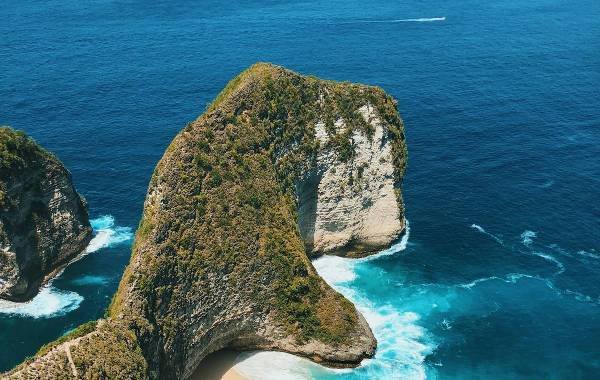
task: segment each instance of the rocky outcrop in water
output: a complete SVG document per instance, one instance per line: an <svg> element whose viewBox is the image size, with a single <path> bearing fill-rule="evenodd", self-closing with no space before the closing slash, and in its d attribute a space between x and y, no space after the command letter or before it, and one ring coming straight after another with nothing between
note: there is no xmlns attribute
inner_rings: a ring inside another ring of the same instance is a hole
<svg viewBox="0 0 600 380"><path fill-rule="evenodd" d="M6 127L0 127L0 298L16 301L26 301L36 294L41 284L48 280L84 250L91 238L92 232L85 203L76 191L72 183L70 174L56 157L45 151L32 140L23 134Z"/></svg>
<svg viewBox="0 0 600 380"><path fill-rule="evenodd" d="M33 376L41 371L55 376L93 378L187 378L207 355L226 346L244 350L261 349L285 351L334 367L352 367L374 354L377 345L370 328L354 306L320 279L308 257L328 253L361 256L389 245L403 231L404 223L400 186L406 163L406 149L402 123L393 100L379 88L308 78L273 65L259 63L232 80L202 116L182 130L168 148L152 176L130 261L106 318L92 328L82 328L43 349L33 360L18 367L9 374L14 378Z"/></svg>

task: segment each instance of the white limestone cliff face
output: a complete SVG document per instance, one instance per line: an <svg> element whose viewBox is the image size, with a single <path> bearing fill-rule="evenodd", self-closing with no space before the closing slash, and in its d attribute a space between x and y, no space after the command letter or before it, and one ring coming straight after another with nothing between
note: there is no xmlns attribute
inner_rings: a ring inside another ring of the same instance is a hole
<svg viewBox="0 0 600 380"><path fill-rule="evenodd" d="M320 143L316 167L298 187L299 217L299 226L308 250L312 255L333 254L353 256L362 256L386 248L401 234L405 227L402 203L396 194L391 142L386 129L372 106L366 105L359 109L366 122L374 127L374 134L370 137L359 131L354 131L352 137L355 153L352 159L345 162L338 160L336 150L327 147L328 136L323 123L317 123L315 130L316 137ZM335 123L336 130L347 128L341 119Z"/></svg>

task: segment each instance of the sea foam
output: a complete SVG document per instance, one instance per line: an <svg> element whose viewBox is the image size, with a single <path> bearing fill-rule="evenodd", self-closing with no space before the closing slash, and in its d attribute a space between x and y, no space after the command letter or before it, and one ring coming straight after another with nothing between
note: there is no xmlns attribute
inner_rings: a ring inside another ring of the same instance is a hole
<svg viewBox="0 0 600 380"><path fill-rule="evenodd" d="M577 250L574 254L564 249L556 244L551 244L547 246L547 247L560 254L564 256L575 258L592 259L596 259L596 260L600 259L600 254L596 253L595 249L588 250L590 251L584 250Z"/></svg>
<svg viewBox="0 0 600 380"><path fill-rule="evenodd" d="M42 288L38 294L30 301L22 303L13 302L4 300L0 300L0 314L34 318L49 318L64 315L78 308L84 298L76 292L60 290L49 285Z"/></svg>
<svg viewBox="0 0 600 380"><path fill-rule="evenodd" d="M410 235L410 226L409 221L405 219L404 222L405 226L405 230L403 235L399 242L398 242L387 249L379 252L377 254L371 255L354 261L363 262L375 260L383 256L388 256L393 255L397 253L406 249Z"/></svg>
<svg viewBox="0 0 600 380"><path fill-rule="evenodd" d="M57 289L50 282L40 290L38 294L30 301L22 303L0 300L0 314L36 318L49 318L64 315L78 308L81 303L84 299L81 295L75 292ZM79 255L74 261L81 259L86 254L98 251L100 249L131 241L133 235L131 229L132 228L115 226L115 221L113 217L109 215L105 215L95 219L90 220L95 235L90 242L83 255ZM85 276L72 282L77 285L98 285L105 284L107 280L101 277L95 276Z"/></svg>
<svg viewBox="0 0 600 380"><path fill-rule="evenodd" d="M595 253L595 251L593 252L589 252L584 250L580 250L575 253L578 255L583 256L589 258L596 259L600 259L600 254Z"/></svg>
<svg viewBox="0 0 600 380"><path fill-rule="evenodd" d="M530 253L552 263L556 265L558 269L556 275L561 274L566 270L564 264L555 257L549 254L532 249ZM526 246L531 248L533 241L537 236L536 232L530 230L526 230L520 235L522 244Z"/></svg>
<svg viewBox="0 0 600 380"><path fill-rule="evenodd" d="M92 227L95 232L95 235L84 252L89 253L95 252L100 249L114 246L123 243L131 241L133 236L132 229L128 227L115 226L115 221L113 216L109 215L105 215L90 221Z"/></svg>
<svg viewBox="0 0 600 380"><path fill-rule="evenodd" d="M240 355L234 369L249 379L273 380L278 379L345 378L386 378L421 379L425 378L425 358L436 346L427 340L425 329L419 325L420 315L410 311L401 311L388 304L377 304L370 299L368 294L363 294L351 283L358 278L358 271L369 267L371 261L383 256L396 254L406 248L410 230L407 223L406 232L400 241L389 249L364 259L351 259L334 256L323 256L313 261L314 268L328 284L352 301L368 322L378 341L378 349L374 358L362 361L360 368L352 369L331 369L319 366L305 359L279 352L260 352Z"/></svg>
<svg viewBox="0 0 600 380"><path fill-rule="evenodd" d="M521 236L521 240L524 245L528 246L532 244L534 238L538 237L537 236L536 232L528 230L526 230L519 236Z"/></svg>
<svg viewBox="0 0 600 380"><path fill-rule="evenodd" d="M339 285L355 280L357 276L352 264L348 262L348 259L337 256L333 256L325 255L313 261L313 265L321 277L332 286L334 284Z"/></svg>
<svg viewBox="0 0 600 380"><path fill-rule="evenodd" d="M543 259L553 263L557 266L558 270L557 275L562 273L566 270L564 264L554 257L548 254L542 252L534 251L533 250L532 254L539 257L543 258Z"/></svg>

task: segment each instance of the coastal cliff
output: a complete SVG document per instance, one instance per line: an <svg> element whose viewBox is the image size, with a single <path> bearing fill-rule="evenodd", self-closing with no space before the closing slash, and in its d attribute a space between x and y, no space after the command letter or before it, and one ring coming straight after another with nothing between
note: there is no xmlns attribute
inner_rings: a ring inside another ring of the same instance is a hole
<svg viewBox="0 0 600 380"><path fill-rule="evenodd" d="M334 82L303 76L270 64L256 64L232 80L201 117L186 126L171 143L152 176L129 264L104 320L80 327L67 336L42 348L37 355L6 375L13 378L33 378L39 373L62 378L188 378L206 355L223 348L279 350L299 355L329 366L350 367L375 354L376 340L363 317L348 300L333 290L319 277L308 258L328 253L361 257L391 244L404 230L404 211L400 189L407 158L402 122L392 98L376 87Z"/></svg>
<svg viewBox="0 0 600 380"><path fill-rule="evenodd" d="M84 250L91 238L92 232L85 203L75 190L69 173L58 159L44 150L24 134L7 127L0 127L0 298L16 301L26 301L36 294L41 284L50 279L74 258Z"/></svg>
<svg viewBox="0 0 600 380"><path fill-rule="evenodd" d="M406 157L402 128L398 128L398 137L389 131L389 125L380 116L374 104L366 100L365 104L355 111L355 117L362 117L366 123L363 130L350 127L342 117L327 125L323 119L313 124L318 145L315 164L297 181L298 223L308 254L313 257L325 254L333 254L353 257L364 256L387 248L404 230L404 211L400 188ZM348 157L333 149L340 135L350 143Z"/></svg>

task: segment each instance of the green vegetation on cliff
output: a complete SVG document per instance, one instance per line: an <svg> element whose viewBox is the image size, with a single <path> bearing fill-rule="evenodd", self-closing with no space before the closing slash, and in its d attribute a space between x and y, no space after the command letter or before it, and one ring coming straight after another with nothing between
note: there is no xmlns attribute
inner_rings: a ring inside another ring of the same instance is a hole
<svg viewBox="0 0 600 380"><path fill-rule="evenodd" d="M40 348L36 354L36 356L42 356L44 355L57 346L63 343L83 336L94 331L96 328L98 321L95 320L87 322L68 332L56 340L45 345Z"/></svg>
<svg viewBox="0 0 600 380"><path fill-rule="evenodd" d="M42 148L32 139L28 137L22 132L6 127L0 127L0 248L0 298L20 302L29 300L36 294L44 279L48 280L84 250L91 238L92 232L85 203L75 189L69 172L56 157Z"/></svg>
<svg viewBox="0 0 600 380"><path fill-rule="evenodd" d="M215 270L226 275L233 288L245 285L260 287L260 272L250 273L247 267L268 268L272 298L264 299L277 312L281 322L300 340L316 339L326 342L344 342L350 325L356 323L354 307L341 296L335 302L323 296L325 284L316 274L309 263L297 229L294 185L315 161L319 144L315 137L315 123L324 122L330 137L331 148L337 149L339 160L348 160L353 156L352 134L355 129L372 136L372 128L357 110L365 104L374 105L388 125L392 140L397 178L401 179L405 168L406 150L401 122L392 99L379 88L321 80L301 76L270 64L256 64L232 80L201 117L182 131L171 145L155 171L150 187L165 189L161 196L168 205L160 214L148 203L136 239L135 256L141 244L149 240L159 244L164 253L152 258L133 279L148 301L152 315L156 313L154 303L167 296L171 299L185 298L185 293L172 283L172 279L190 278L195 282ZM175 336L177 329L172 328L172 313L166 313L163 331L170 331ZM334 130L333 123L341 118L348 127L341 132ZM118 303L112 307L119 310Z"/></svg>
<svg viewBox="0 0 600 380"><path fill-rule="evenodd" d="M320 146L315 136L315 124L323 123L329 136L327 143L340 161L351 160L354 154L353 132L373 136L373 128L357 110L367 104L374 107L383 121L392 144L396 182L400 184L406 164L406 149L402 125L393 100L379 88L306 77L273 65L260 63L253 66L231 81L201 117L186 126L176 137L157 166L150 183L142 218L137 231L131 259L108 311L103 330L112 329L112 338L97 339L93 333L84 338L87 345L77 345L76 368L87 371L102 364L114 371L125 364L102 348L108 340L131 351L134 358L145 357L145 364L136 359L126 371L138 371L133 377L179 378L189 374L199 359L212 351L224 347L282 349L331 364L354 365L373 353L375 343L370 331L351 303L328 286L318 275L309 260L298 227L296 183L314 167ZM310 342L324 347L317 353L307 352L304 346ZM361 345L345 356L339 352L350 352L353 345ZM347 128L335 128L341 119Z"/></svg>
<svg viewBox="0 0 600 380"><path fill-rule="evenodd" d="M27 136L24 132L18 131L3 125L0 129L0 173L9 170L17 170L25 168L28 162L45 158L52 156L42 148L32 139Z"/></svg>
<svg viewBox="0 0 600 380"><path fill-rule="evenodd" d="M5 202L6 191L3 179L8 177L11 172L25 170L32 162L36 162L47 159L54 159L54 156L46 151L24 133L13 129L7 126L0 126L0 210Z"/></svg>

